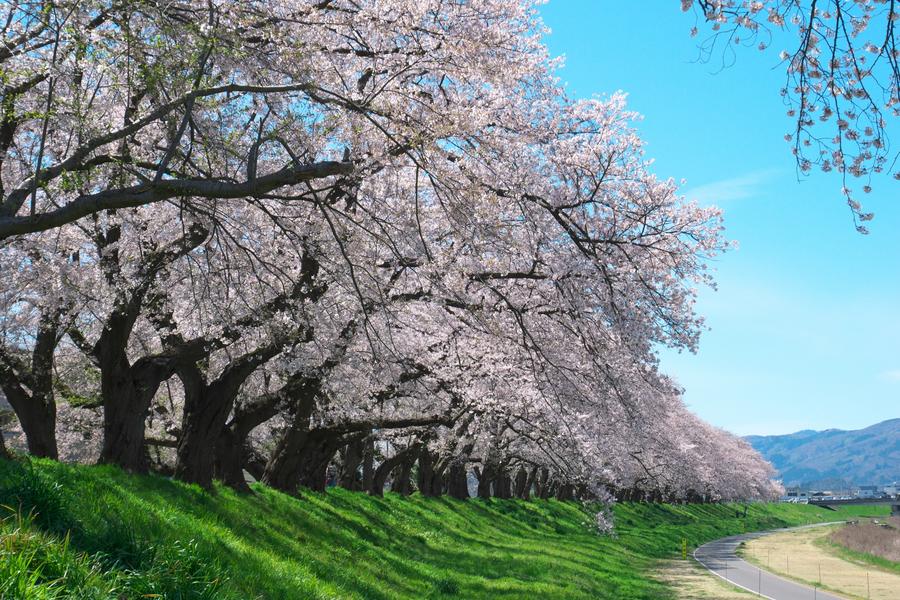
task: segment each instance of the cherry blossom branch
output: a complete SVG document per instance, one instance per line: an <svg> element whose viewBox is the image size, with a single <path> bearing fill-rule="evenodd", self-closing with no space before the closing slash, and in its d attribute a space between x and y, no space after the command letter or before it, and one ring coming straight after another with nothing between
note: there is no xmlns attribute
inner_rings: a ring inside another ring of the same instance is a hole
<svg viewBox="0 0 900 600"><path fill-rule="evenodd" d="M152 183L82 195L58 208L31 216L17 216L0 218L0 240L19 235L44 231L73 222L85 216L105 210L140 206L174 198L189 197L219 200L255 197L279 188L317 179L350 174L355 166L351 162L324 161L305 165L291 165L274 172L249 181L235 183L221 180L165 179Z"/></svg>

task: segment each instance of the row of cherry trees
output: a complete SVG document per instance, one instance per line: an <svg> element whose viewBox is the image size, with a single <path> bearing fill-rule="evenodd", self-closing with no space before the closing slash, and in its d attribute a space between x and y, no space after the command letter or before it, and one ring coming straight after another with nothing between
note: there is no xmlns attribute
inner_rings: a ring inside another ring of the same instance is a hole
<svg viewBox="0 0 900 600"><path fill-rule="evenodd" d="M133 471L160 470L207 487L215 478L243 490L246 471L279 490L323 489L329 481L357 490L468 497L473 473L479 496L699 499L768 497L777 492L770 466L742 441L699 420L682 405L676 385L658 372L655 347L695 348L702 321L693 310L695 286L711 284L705 262L725 248L718 211L684 202L673 183L653 177L622 96L575 101L566 98L541 39L542 28L531 3L506 0L446 0L130 2L87 0L76 2L5 2L0 13L2 109L0 117L0 383L34 456L95 458Z"/></svg>

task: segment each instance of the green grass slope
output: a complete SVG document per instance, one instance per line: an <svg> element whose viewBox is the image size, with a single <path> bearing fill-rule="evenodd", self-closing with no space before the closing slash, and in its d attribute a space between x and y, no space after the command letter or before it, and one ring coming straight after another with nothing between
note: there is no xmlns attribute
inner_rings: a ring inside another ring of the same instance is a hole
<svg viewBox="0 0 900 600"><path fill-rule="evenodd" d="M0 530L0 599L229 598L299 599L490 598L668 598L670 592L651 577L659 558L677 555L684 537L691 546L732 533L883 512L864 508L840 513L798 505L752 505L746 518L736 505L669 505L625 504L616 506L616 536L603 538L590 530L592 515L578 504L553 501L459 501L447 498L398 497L391 494L382 499L337 489L296 498L256 485L252 495L240 495L222 487L209 492L158 476L133 476L110 467L73 466L38 460L29 463L0 461L0 503L6 507Z"/></svg>

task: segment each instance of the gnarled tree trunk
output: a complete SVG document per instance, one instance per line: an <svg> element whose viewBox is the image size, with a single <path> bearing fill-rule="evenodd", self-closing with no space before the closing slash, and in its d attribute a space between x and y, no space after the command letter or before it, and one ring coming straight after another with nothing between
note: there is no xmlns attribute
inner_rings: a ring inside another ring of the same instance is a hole
<svg viewBox="0 0 900 600"><path fill-rule="evenodd" d="M374 462L375 455L374 436L370 435L364 440L364 447L362 465L362 475L361 490L367 492L371 490L373 485L375 471Z"/></svg>
<svg viewBox="0 0 900 600"><path fill-rule="evenodd" d="M0 386L13 409L24 432L29 453L34 456L58 459L58 450L56 436L56 408L53 387L53 363L55 350L57 346L60 320L65 313L65 309L44 309L41 314L29 365L0 348Z"/></svg>
<svg viewBox="0 0 900 600"><path fill-rule="evenodd" d="M217 379L208 384L195 361L184 364L177 370L185 391L185 397L181 436L179 440L174 476L178 479L210 488L213 478L217 447L241 386L257 367L274 356L280 350L280 344L274 343L248 353L232 362Z"/></svg>
<svg viewBox="0 0 900 600"><path fill-rule="evenodd" d="M361 485L359 470L360 466L363 462L368 436L352 440L345 448L338 485L344 488L353 491L360 491Z"/></svg>
<svg viewBox="0 0 900 600"><path fill-rule="evenodd" d="M328 481L328 468L336 452L346 441L341 435L334 435L322 430L313 430L307 437L306 443L300 452L300 485L314 491L321 492L326 489Z"/></svg>
<svg viewBox="0 0 900 600"><path fill-rule="evenodd" d="M417 486L420 493L424 496L439 496L441 492L441 478L440 473L435 471L436 466L435 455L426 447L422 447L419 453L418 460Z"/></svg>
<svg viewBox="0 0 900 600"><path fill-rule="evenodd" d="M414 444L399 452L393 456L384 460L374 472L372 486L369 490L370 495L377 496L383 496L384 487L388 477L393 470L408 461L410 465L413 462L420 447Z"/></svg>
<svg viewBox="0 0 900 600"><path fill-rule="evenodd" d="M550 497L552 490L551 491L552 486L551 482L549 469L545 467L541 467L538 477L536 487L536 494L539 499L547 499Z"/></svg>
<svg viewBox="0 0 900 600"><path fill-rule="evenodd" d="M250 492L243 473L245 458L245 451L250 433L258 426L274 417L290 397L291 391L290 384L277 392L260 396L237 407L232 418L223 429L215 446L214 476L227 485L241 492ZM258 476L261 478L265 468Z"/></svg>
<svg viewBox="0 0 900 600"><path fill-rule="evenodd" d="M416 459L417 451L406 456L394 470L394 477L391 486L391 491L405 496L410 495L412 491L411 473L412 467Z"/></svg>
<svg viewBox="0 0 900 600"><path fill-rule="evenodd" d="M152 399L161 383L165 378L126 364L116 368L112 366L101 367L101 389L104 400L104 437L99 461L104 464L114 464L132 472L146 472L148 468L148 456L145 441L145 423Z"/></svg>
<svg viewBox="0 0 900 600"><path fill-rule="evenodd" d="M520 466L516 473L514 484L514 490L513 492L515 497L521 499L529 499L530 491L528 487L528 473L524 466Z"/></svg>
<svg viewBox="0 0 900 600"><path fill-rule="evenodd" d="M558 500L563 501L569 501L574 499L574 488L571 484L565 483L560 483L556 491L556 496Z"/></svg>
<svg viewBox="0 0 900 600"><path fill-rule="evenodd" d="M480 468L476 466L472 468L477 480L476 497L483 499L487 499L491 497L491 481L489 468L486 464Z"/></svg>
<svg viewBox="0 0 900 600"><path fill-rule="evenodd" d="M455 458L449 465L446 478L447 482L446 487L448 496L458 499L469 499L468 483L468 479L465 460L461 458Z"/></svg>
<svg viewBox="0 0 900 600"><path fill-rule="evenodd" d="M52 392L47 393L39 392L30 394L16 385L3 385L2 388L6 397L13 409L25 434L28 451L32 456L58 459L58 450L55 432L56 420L56 408Z"/></svg>
<svg viewBox="0 0 900 600"><path fill-rule="evenodd" d="M512 482L506 464L500 464L497 468L493 484L495 497L501 499L508 499L512 497Z"/></svg>
<svg viewBox="0 0 900 600"><path fill-rule="evenodd" d="M309 434L310 418L315 407L315 399L318 388L315 382L307 389L302 390L298 395L290 426L284 433L278 442L274 451L267 464L262 480L265 484L291 494L297 493L301 480L301 469L304 460L303 453Z"/></svg>
<svg viewBox="0 0 900 600"><path fill-rule="evenodd" d="M245 453L244 446L248 435L229 427L223 430L216 443L214 450L214 477L218 479L224 484L240 492L246 493L250 491L243 473L243 465Z"/></svg>
<svg viewBox="0 0 900 600"><path fill-rule="evenodd" d="M176 451L177 455L174 473L175 478L190 483L195 483L208 488L212 483L215 459L215 450L230 411L232 402L221 396L209 396L209 389L204 385L202 389L188 392L186 384L184 411L182 423L182 431Z"/></svg>
<svg viewBox="0 0 900 600"><path fill-rule="evenodd" d="M104 436L100 459L100 463L115 464L127 470L138 472L147 472L149 461L144 436L146 419L152 399L161 383L173 375L179 361L190 360L169 352L139 358L132 366L127 355L128 342L139 314L145 307L145 301L157 275L168 265L182 257L201 244L209 232L201 225L193 223L184 235L166 246L148 253L139 268L139 281L133 288L122 290L97 342L89 348L82 334L73 328L69 331L73 341L92 358L101 371L101 391L104 410ZM114 224L106 234L103 244L106 252L101 252L101 263L110 281L116 283L119 275L118 255L114 245L119 240L120 228ZM202 354L202 344L193 346L192 351Z"/></svg>

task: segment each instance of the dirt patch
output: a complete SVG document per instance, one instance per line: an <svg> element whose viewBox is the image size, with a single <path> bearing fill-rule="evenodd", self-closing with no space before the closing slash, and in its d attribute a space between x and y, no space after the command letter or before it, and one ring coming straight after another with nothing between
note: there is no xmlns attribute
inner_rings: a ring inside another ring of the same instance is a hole
<svg viewBox="0 0 900 600"><path fill-rule="evenodd" d="M741 553L745 559L772 572L801 582L811 586L816 585L853 598L869 598L873 600L900 600L900 575L881 570L868 564L858 563L836 555L828 550L825 538L837 530L841 526L817 528L772 534L746 543Z"/></svg>
<svg viewBox="0 0 900 600"><path fill-rule="evenodd" d="M829 535L830 541L857 552L861 552L881 557L887 560L900 563L900 517L892 517L888 519L880 519L864 521L843 527Z"/></svg>
<svg viewBox="0 0 900 600"><path fill-rule="evenodd" d="M658 579L672 588L678 600L743 600L757 597L756 594L749 593L729 584L713 574L692 560L671 560L660 563L656 574Z"/></svg>

